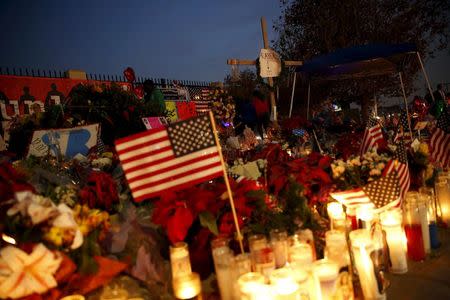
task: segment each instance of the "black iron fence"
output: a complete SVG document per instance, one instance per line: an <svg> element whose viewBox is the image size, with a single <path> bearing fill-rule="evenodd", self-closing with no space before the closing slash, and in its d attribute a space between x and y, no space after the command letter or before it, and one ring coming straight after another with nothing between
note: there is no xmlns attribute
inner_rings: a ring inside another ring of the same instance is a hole
<svg viewBox="0 0 450 300"><path fill-rule="evenodd" d="M0 67L0 75L23 76L33 77L50 78L68 78L65 71L57 70L50 70L27 68L20 68ZM136 83L140 84L147 80L153 80L155 84L163 87L172 85L176 83L176 84L184 86L188 86L205 87L210 86L211 83L206 81L201 81L179 80L163 78L137 77L136 79ZM122 75L112 75L92 73L85 73L88 80L108 81L115 82L127 82L126 78Z"/></svg>

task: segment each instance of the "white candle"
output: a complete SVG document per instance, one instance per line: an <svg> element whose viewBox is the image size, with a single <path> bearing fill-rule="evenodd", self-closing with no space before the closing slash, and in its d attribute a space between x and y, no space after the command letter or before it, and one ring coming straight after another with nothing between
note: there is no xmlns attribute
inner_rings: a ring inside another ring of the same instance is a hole
<svg viewBox="0 0 450 300"><path fill-rule="evenodd" d="M271 291L265 283L265 278L262 274L253 272L249 272L240 276L238 280L238 284L240 293L240 299L243 300L271 299L274 299ZM266 293L266 295L263 294Z"/></svg>
<svg viewBox="0 0 450 300"><path fill-rule="evenodd" d="M448 180L440 179L442 180L438 180L435 184L435 188L438 205L438 212L440 211L440 215L443 222L447 223L447 225L450 225L450 192L449 187ZM440 209L439 208L440 205Z"/></svg>
<svg viewBox="0 0 450 300"><path fill-rule="evenodd" d="M274 270L271 274L270 278L270 282L273 287L274 291L276 295L276 299L281 300L296 300L300 297L299 284L295 280L294 275L292 270L287 268L282 268L280 269Z"/></svg>
<svg viewBox="0 0 450 300"><path fill-rule="evenodd" d="M346 236L345 232L340 231L336 230L331 230L326 232L325 239L326 243L325 254L325 258L336 262L339 266L339 268L343 268L348 266L350 262L350 258L348 249Z"/></svg>
<svg viewBox="0 0 450 300"><path fill-rule="evenodd" d="M176 299L189 299L193 298L197 296L201 293L201 283L199 274L194 272L182 277L175 278L173 281L173 288Z"/></svg>
<svg viewBox="0 0 450 300"><path fill-rule="evenodd" d="M289 248L289 260L290 264L293 269L309 269L313 261L313 253L312 248L309 244L305 243L297 243Z"/></svg>
<svg viewBox="0 0 450 300"><path fill-rule="evenodd" d="M425 251L428 255L431 251L431 248L429 230L428 209L427 203L428 201L428 196L421 193L419 193L418 202L417 201L420 218L422 231L423 242Z"/></svg>
<svg viewBox="0 0 450 300"><path fill-rule="evenodd" d="M330 229L335 229L334 227L334 223L338 220L345 220L345 215L342 204L341 204L337 202L331 202L327 204L327 211L330 221Z"/></svg>
<svg viewBox="0 0 450 300"><path fill-rule="evenodd" d="M233 254L231 250L227 247L219 247L212 250L216 274L217 281L221 298L221 299L226 300L232 300L232 288L234 286L229 283L232 282L233 274L232 264Z"/></svg>
<svg viewBox="0 0 450 300"><path fill-rule="evenodd" d="M368 204L367 204L359 206L356 210L356 217L359 223L360 221L361 223L362 228L366 229L370 229L372 221L373 221L374 217L374 206L372 203Z"/></svg>
<svg viewBox="0 0 450 300"><path fill-rule="evenodd" d="M313 274L315 281L317 289L317 299L326 300L332 300L336 290L337 281L339 274L339 268L337 263L324 259L316 261L313 265Z"/></svg>
<svg viewBox="0 0 450 300"><path fill-rule="evenodd" d="M188 245L183 242L179 242L170 247L170 257L172 272L172 278L182 277L188 275L192 272L190 262L189 256Z"/></svg>
<svg viewBox="0 0 450 300"><path fill-rule="evenodd" d="M379 293L377 281L375 276L373 263L370 257L370 253L371 253L374 247L370 235L370 231L363 229L351 231L350 237L355 264L359 277L360 282L365 300L378 300L385 299L387 295Z"/></svg>
<svg viewBox="0 0 450 300"><path fill-rule="evenodd" d="M274 253L276 267L279 268L285 266L288 258L288 249L287 232L285 231L275 229L270 232L271 242L271 246Z"/></svg>
<svg viewBox="0 0 450 300"><path fill-rule="evenodd" d="M408 272L406 246L406 238L405 233L402 227L402 214L401 210L393 210L391 211L387 211L381 214L381 222L382 226L386 233L386 238L389 249L389 254L391 265L390 270L392 273L401 274Z"/></svg>

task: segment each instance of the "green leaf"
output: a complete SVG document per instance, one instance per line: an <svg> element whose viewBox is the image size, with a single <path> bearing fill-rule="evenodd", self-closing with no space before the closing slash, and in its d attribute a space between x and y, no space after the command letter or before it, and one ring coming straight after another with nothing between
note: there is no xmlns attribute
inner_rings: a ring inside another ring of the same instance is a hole
<svg viewBox="0 0 450 300"><path fill-rule="evenodd" d="M199 215L200 222L202 226L207 228L213 233L216 235L218 235L218 229L215 217L209 212L207 211L203 211L205 212L201 212Z"/></svg>

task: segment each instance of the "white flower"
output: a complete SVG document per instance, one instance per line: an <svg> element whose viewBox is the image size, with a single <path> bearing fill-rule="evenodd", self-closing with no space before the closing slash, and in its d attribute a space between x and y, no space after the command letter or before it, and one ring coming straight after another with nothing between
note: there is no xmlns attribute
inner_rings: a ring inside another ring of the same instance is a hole
<svg viewBox="0 0 450 300"><path fill-rule="evenodd" d="M49 250L42 244L38 244L29 255L20 249L13 246L9 246L5 247L0 250L0 299L10 298L14 299L24 297L35 293L42 294L57 286L57 282L53 275L59 268L62 258Z"/></svg>
<svg viewBox="0 0 450 300"><path fill-rule="evenodd" d="M360 156L359 158L359 156L355 158L350 160L350 164L354 166L361 166Z"/></svg>
<svg viewBox="0 0 450 300"><path fill-rule="evenodd" d="M375 169L372 169L369 173L370 176L377 176L381 175L381 171L379 169L373 168Z"/></svg>
<svg viewBox="0 0 450 300"><path fill-rule="evenodd" d="M103 157L105 158L99 158L95 159L92 161L92 165L93 167L102 169L106 167L108 167L112 165L112 160L109 158Z"/></svg>
<svg viewBox="0 0 450 300"><path fill-rule="evenodd" d="M21 192L17 192L15 196L17 203L8 210L7 213L8 216L12 216L19 213L23 216L30 216L33 226L34 225L41 223L58 214L55 206L51 200L40 195L36 195L29 191L23 191Z"/></svg>
<svg viewBox="0 0 450 300"><path fill-rule="evenodd" d="M381 162L382 163L378 163L377 167L379 170L383 170L385 168L385 164Z"/></svg>

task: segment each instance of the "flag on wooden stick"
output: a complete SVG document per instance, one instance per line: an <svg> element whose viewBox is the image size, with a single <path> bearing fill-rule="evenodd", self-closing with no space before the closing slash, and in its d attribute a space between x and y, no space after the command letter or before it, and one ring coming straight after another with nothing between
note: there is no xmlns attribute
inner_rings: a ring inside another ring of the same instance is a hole
<svg viewBox="0 0 450 300"><path fill-rule="evenodd" d="M383 135L381 127L379 123L375 114L371 114L364 133L363 140L361 145L360 154L361 156L371 149L378 145L383 139Z"/></svg>
<svg viewBox="0 0 450 300"><path fill-rule="evenodd" d="M400 140L394 153L394 157L388 162L383 172L383 177L394 172L398 177L400 192L401 199L403 199L409 189L410 185L410 176L407 157L406 150L404 144L402 140Z"/></svg>
<svg viewBox="0 0 450 300"><path fill-rule="evenodd" d="M224 175L218 148L213 131L211 121L207 114L172 124L166 127L151 130L120 139L116 141L116 149L134 199L140 201L160 195L163 191L181 189Z"/></svg>
<svg viewBox="0 0 450 300"><path fill-rule="evenodd" d="M375 209L379 212L389 208L398 206L401 200L400 197L400 190L397 175L395 171L370 183L363 187L347 191L332 193L330 195L339 202L347 207L354 208L363 204L373 203L375 205Z"/></svg>
<svg viewBox="0 0 450 300"><path fill-rule="evenodd" d="M402 111L400 115L399 123L398 123L396 135L394 138L394 142L398 142L401 138L402 139L407 142L411 142L412 140L411 132L409 126L408 117L406 111Z"/></svg>
<svg viewBox="0 0 450 300"><path fill-rule="evenodd" d="M438 164L442 167L446 168L450 167L450 125L449 114L445 107L444 110L438 118L436 127L433 132L431 136L430 143L430 157Z"/></svg>

